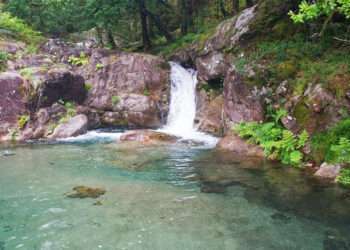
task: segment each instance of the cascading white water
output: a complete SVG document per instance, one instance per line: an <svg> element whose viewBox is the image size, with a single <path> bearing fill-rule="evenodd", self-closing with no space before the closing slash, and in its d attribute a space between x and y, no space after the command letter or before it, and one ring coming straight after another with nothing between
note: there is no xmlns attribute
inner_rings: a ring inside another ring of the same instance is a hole
<svg viewBox="0 0 350 250"><path fill-rule="evenodd" d="M165 129L174 133L179 134L185 135L193 132L194 128L193 128L196 111L195 94L195 90L197 83L197 72L193 70L187 70L179 65L175 63L171 63L171 95L169 111L166 128Z"/></svg>
<svg viewBox="0 0 350 250"><path fill-rule="evenodd" d="M174 62L170 62L171 68L171 97L167 121L167 125L160 131L171 134L187 139L204 142L211 145L215 145L218 139L207 134L199 132L194 126L194 122L196 114L196 86L198 81L197 78L197 72L191 69L186 69Z"/></svg>

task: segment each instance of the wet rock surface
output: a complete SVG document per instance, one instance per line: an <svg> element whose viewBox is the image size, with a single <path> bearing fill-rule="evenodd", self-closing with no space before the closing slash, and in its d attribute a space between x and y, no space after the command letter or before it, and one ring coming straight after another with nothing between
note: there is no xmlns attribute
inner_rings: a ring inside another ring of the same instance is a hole
<svg viewBox="0 0 350 250"><path fill-rule="evenodd" d="M178 138L174 136L165 133L149 130L136 130L132 131L129 131L125 133L121 136L119 140L122 142L136 142L141 143L146 145L149 144L149 145L167 143L174 143L176 142Z"/></svg>
<svg viewBox="0 0 350 250"><path fill-rule="evenodd" d="M106 193L106 190L102 188L93 188L85 186L77 186L72 189L73 191L73 192L65 194L66 197L69 198L77 198L82 199L87 198L91 198L95 199L98 198Z"/></svg>
<svg viewBox="0 0 350 250"><path fill-rule="evenodd" d="M227 151L233 154L243 158L246 157L250 157L264 159L264 153L262 148L256 145L252 144L250 144L236 135L228 135L223 138L218 142L217 147L218 150Z"/></svg>
<svg viewBox="0 0 350 250"><path fill-rule="evenodd" d="M88 123L88 119L85 115L81 114L71 118L69 121L58 126L54 131L50 138L55 139L71 137L76 136L83 134L87 132Z"/></svg>

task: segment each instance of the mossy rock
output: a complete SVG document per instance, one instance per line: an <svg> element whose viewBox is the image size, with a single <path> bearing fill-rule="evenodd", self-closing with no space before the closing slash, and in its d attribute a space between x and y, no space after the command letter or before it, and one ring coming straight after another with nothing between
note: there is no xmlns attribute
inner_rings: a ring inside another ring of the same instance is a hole
<svg viewBox="0 0 350 250"><path fill-rule="evenodd" d="M66 194L66 197L71 198L81 198L79 199L88 198L93 198L95 199L105 194L106 192L106 190L102 188L93 188L85 186L77 186L73 188L73 192Z"/></svg>
<svg viewBox="0 0 350 250"><path fill-rule="evenodd" d="M283 62L276 65L276 76L279 80L283 80L294 77L296 74L298 70L298 66L296 62L292 60L288 60L288 61Z"/></svg>

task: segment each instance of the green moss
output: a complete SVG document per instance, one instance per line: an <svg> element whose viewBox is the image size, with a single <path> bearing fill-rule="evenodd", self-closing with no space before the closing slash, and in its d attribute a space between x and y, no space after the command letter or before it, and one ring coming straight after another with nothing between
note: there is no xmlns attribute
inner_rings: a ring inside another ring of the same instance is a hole
<svg viewBox="0 0 350 250"><path fill-rule="evenodd" d="M113 106L117 105L120 101L121 100L119 96L112 96L111 98L112 104Z"/></svg>
<svg viewBox="0 0 350 250"><path fill-rule="evenodd" d="M299 125L304 128L308 127L311 117L311 112L308 108L304 103L303 101L300 101L296 106L294 110L293 115L296 119Z"/></svg>

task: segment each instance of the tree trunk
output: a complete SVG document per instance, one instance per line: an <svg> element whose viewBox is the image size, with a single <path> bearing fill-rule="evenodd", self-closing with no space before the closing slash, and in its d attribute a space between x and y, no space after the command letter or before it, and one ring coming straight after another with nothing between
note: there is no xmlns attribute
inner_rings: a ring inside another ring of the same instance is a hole
<svg viewBox="0 0 350 250"><path fill-rule="evenodd" d="M223 17L227 17L228 15L228 14L225 8L224 1L225 0L219 0L219 5L220 11Z"/></svg>
<svg viewBox="0 0 350 250"><path fill-rule="evenodd" d="M189 30L189 28L193 26L193 7L192 0L181 0L181 7L182 19L181 30L182 34L186 34Z"/></svg>
<svg viewBox="0 0 350 250"><path fill-rule="evenodd" d="M254 1L252 0L246 0L246 7L252 7L254 5Z"/></svg>
<svg viewBox="0 0 350 250"><path fill-rule="evenodd" d="M108 45L109 45L111 49L116 49L117 47L116 43L115 43L113 34L111 30L112 29L107 28L107 33Z"/></svg>
<svg viewBox="0 0 350 250"><path fill-rule="evenodd" d="M142 33L142 38L143 46L144 50L148 50L151 46L151 42L149 36L147 24L147 12L145 4L145 0L138 0L139 8L140 19L141 23Z"/></svg>
<svg viewBox="0 0 350 250"><path fill-rule="evenodd" d="M232 0L232 14L235 15L239 12L239 6L240 8L239 4L239 0Z"/></svg>
<svg viewBox="0 0 350 250"><path fill-rule="evenodd" d="M166 38L168 41L172 41L173 39L172 35L169 33L167 29L163 24L160 19L160 17L155 14L154 14L146 9L145 9L147 16L152 20L159 30Z"/></svg>

